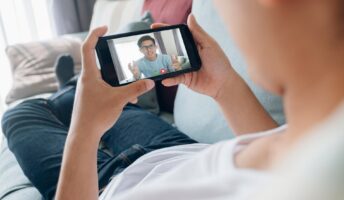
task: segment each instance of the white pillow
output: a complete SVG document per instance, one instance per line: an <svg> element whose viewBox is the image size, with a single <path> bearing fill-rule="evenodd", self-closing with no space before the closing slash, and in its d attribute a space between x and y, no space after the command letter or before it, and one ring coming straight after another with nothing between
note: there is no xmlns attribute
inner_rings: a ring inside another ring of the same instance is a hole
<svg viewBox="0 0 344 200"><path fill-rule="evenodd" d="M92 18L90 28L91 30L95 28L100 26L107 25L109 29L108 33L110 34L116 32L124 26L132 22L141 20L140 19L143 6L144 0L117 0L113 1L105 0L98 0L95 4Z"/></svg>
<svg viewBox="0 0 344 200"><path fill-rule="evenodd" d="M10 45L6 47L6 51L11 67L13 78L13 83L11 89L6 97L6 103L9 104L20 99L26 98L38 94L56 92L58 89L58 84L56 78L55 70L54 66L57 58L62 54L70 54L73 58L75 65L75 71L78 72L81 70L81 57L80 50L82 42L81 39L69 37L61 37L44 41L31 42L27 43Z"/></svg>

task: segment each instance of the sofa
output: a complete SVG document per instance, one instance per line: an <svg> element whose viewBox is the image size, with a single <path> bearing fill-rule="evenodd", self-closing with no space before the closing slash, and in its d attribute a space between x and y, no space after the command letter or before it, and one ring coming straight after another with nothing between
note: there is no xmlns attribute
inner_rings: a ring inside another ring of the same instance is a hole
<svg viewBox="0 0 344 200"><path fill-rule="evenodd" d="M118 33L130 24L144 21L144 11L148 11L153 21L173 24L180 23L185 23L187 15L192 11L201 26L212 36L217 40L231 61L234 68L243 78L251 88L262 104L266 109L279 124L285 124L285 119L280 98L268 93L264 90L253 83L248 76L245 63L238 50L226 30L211 1L207 0L194 0L172 1L162 0L158 1L150 0L124 0L120 1L98 0L95 5L91 25L91 29L101 25L109 25L109 33ZM158 115L168 121L180 130L196 140L203 143L213 143L231 138L235 135L228 126L224 117L215 101L208 97L190 90L181 84L179 87L167 88L158 83L156 92L159 109ZM49 69L36 67L40 73L34 78L31 79L37 81L31 85L26 83L23 85L35 88L34 92L28 93L28 88L18 87L16 93L11 93L7 99L9 107L14 106L21 101L28 98L43 97L47 97L53 92L57 90L56 77L53 77L53 72L51 67L60 53L67 53L73 56L76 72L80 69L80 46L83 39L87 33L82 33L60 37L54 42L44 41L55 45L51 45L50 49L44 49L44 54L40 54L42 60L46 61L49 56ZM8 149L6 140L4 139L0 151L0 200L24 199L37 200L42 198L38 191L32 186L29 180L25 177L12 153ZM14 80L25 81L29 79L25 78L18 79L16 72L17 68L20 68L20 61L11 61L12 66L14 75ZM7 51L11 60L11 56L17 58L15 51L11 52L10 46ZM42 47L38 47L31 50L42 51ZM69 44L62 47L61 42L66 42ZM176 15L176 11L184 13Z"/></svg>

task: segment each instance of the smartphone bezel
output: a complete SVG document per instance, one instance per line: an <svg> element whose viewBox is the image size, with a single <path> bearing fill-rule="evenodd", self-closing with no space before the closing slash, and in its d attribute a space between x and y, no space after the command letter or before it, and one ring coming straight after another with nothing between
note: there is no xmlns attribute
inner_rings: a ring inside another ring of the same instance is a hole
<svg viewBox="0 0 344 200"><path fill-rule="evenodd" d="M107 83L113 86L121 86L133 83L131 82L123 84L120 84L117 76L115 68L107 42L109 40L132 36L151 33L169 30L176 29L176 28L180 30L184 43L190 62L191 68L186 69L175 72L172 72L148 78L156 81L171 77L177 76L181 74L196 71L201 68L201 60L195 43L191 33L186 24L181 24L152 29L132 32L119 34L100 37L96 46L96 51L98 58L100 66L102 77Z"/></svg>

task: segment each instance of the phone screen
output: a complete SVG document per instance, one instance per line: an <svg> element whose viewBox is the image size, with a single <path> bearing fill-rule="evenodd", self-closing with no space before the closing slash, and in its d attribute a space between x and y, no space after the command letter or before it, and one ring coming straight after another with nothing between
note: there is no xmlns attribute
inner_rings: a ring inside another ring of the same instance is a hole
<svg viewBox="0 0 344 200"><path fill-rule="evenodd" d="M191 68L189 57L184 44L183 38L179 29L175 27L175 29L132 36L107 40L107 43L116 72L119 84L126 84L141 79L150 78L169 73Z"/></svg>
<svg viewBox="0 0 344 200"><path fill-rule="evenodd" d="M201 62L191 33L186 25L173 25L175 26L164 27L152 30L153 29L135 32L106 36L99 39L96 49L100 64L103 78L108 84L115 86L125 85L141 79L147 79L160 80L164 78L170 77L189 72L199 70L201 66Z"/></svg>

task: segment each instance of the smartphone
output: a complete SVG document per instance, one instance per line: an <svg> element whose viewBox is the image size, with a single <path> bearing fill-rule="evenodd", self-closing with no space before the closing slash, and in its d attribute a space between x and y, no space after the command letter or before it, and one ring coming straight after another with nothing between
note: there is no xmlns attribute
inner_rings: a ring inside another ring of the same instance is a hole
<svg viewBox="0 0 344 200"><path fill-rule="evenodd" d="M201 60L198 51L191 33L187 25L183 24L165 27L122 34L100 37L96 46L96 51L100 66L103 79L109 84L113 86L119 86L128 84L141 79L148 79L159 80L198 70L201 68Z"/></svg>

